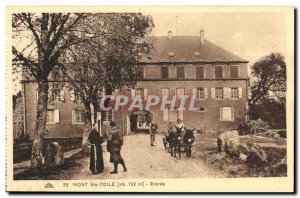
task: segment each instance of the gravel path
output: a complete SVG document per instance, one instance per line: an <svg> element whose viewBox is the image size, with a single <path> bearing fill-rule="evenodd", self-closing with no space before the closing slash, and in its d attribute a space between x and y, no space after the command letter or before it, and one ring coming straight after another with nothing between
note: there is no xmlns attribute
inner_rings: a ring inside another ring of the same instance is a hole
<svg viewBox="0 0 300 198"><path fill-rule="evenodd" d="M115 175L108 174L113 168L113 164L109 163L109 153L103 151L104 159L104 167L105 165L104 173L96 175L91 174L89 170L88 171L89 158L81 159L79 163L82 165L76 169L72 169L71 178L69 179L102 179L106 178L113 179L113 178L120 179L129 179L138 178L142 179L149 178L200 178L223 177L227 177L220 171L216 171L216 169L212 169L205 163L201 159L192 157L191 159L186 159L183 153L181 159L171 157L169 153L163 148L161 135L156 136L156 146L150 146L150 137L146 134L140 134L138 135L124 136L124 144L121 153L125 161L128 171L124 173L120 164L119 167L119 174Z"/></svg>

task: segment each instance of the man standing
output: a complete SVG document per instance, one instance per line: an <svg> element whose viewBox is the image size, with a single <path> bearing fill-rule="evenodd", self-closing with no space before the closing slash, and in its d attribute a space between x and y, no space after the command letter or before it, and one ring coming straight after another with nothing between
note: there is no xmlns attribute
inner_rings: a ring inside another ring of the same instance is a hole
<svg viewBox="0 0 300 198"><path fill-rule="evenodd" d="M156 133L158 128L157 124L153 124L152 122L150 129L150 136L151 146L154 146L155 137L155 133Z"/></svg>
<svg viewBox="0 0 300 198"><path fill-rule="evenodd" d="M102 173L104 168L103 157L101 144L103 143L103 140L97 130L97 124L95 123L94 122L92 131L90 133L88 138L90 143L91 143L90 158L90 170L91 170L93 174Z"/></svg>
<svg viewBox="0 0 300 198"><path fill-rule="evenodd" d="M122 166L125 173L127 170L125 163L120 153L121 149L121 147L123 144L123 136L120 131L117 127L115 122L111 121L110 124L111 129L110 130L107 142L107 151L110 152L110 162L114 164L114 170L109 174L117 174L118 172L118 166L119 162Z"/></svg>

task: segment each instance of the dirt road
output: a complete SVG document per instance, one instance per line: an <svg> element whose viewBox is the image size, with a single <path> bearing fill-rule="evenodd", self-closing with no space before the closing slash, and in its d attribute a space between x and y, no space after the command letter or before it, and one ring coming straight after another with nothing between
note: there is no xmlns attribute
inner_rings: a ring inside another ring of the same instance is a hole
<svg viewBox="0 0 300 198"><path fill-rule="evenodd" d="M119 174L115 175L108 174L113 169L113 165L109 161L109 153L103 151L105 167L103 174L94 175L88 170L89 158L85 158L80 161L81 166L74 170L68 170L72 172L72 179L87 179L116 178L120 179L143 178L201 178L222 177L226 177L223 173L212 169L200 159L192 157L191 159L186 159L184 153L180 159L175 159L163 148L161 135L156 136L156 146L150 146L150 137L146 134L142 134L138 135L124 136L124 145L121 152L125 161L128 171L123 173L122 167L119 164Z"/></svg>

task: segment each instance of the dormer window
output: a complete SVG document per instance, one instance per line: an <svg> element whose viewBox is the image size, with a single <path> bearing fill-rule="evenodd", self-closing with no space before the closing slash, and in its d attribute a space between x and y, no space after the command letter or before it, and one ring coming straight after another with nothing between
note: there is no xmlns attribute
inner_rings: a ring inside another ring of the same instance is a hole
<svg viewBox="0 0 300 198"><path fill-rule="evenodd" d="M170 52L168 53L169 57L174 57L174 52Z"/></svg>
<svg viewBox="0 0 300 198"><path fill-rule="evenodd" d="M200 54L200 52L199 51L195 51L194 54L195 56L199 56Z"/></svg>

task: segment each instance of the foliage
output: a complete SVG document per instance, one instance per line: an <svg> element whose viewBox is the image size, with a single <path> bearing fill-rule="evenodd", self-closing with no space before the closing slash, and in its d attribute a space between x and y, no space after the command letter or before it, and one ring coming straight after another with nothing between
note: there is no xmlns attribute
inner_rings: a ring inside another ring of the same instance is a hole
<svg viewBox="0 0 300 198"><path fill-rule="evenodd" d="M263 57L252 66L252 70L251 74L254 79L253 83L251 83L250 90L251 92L250 105L259 103L263 100L268 99L271 97L275 97L279 100L285 102L286 82L286 64L284 58L281 54L277 53L271 53L270 55Z"/></svg>

